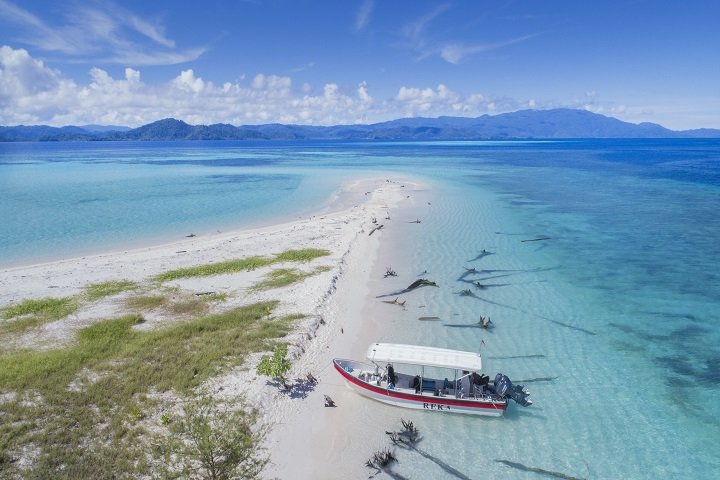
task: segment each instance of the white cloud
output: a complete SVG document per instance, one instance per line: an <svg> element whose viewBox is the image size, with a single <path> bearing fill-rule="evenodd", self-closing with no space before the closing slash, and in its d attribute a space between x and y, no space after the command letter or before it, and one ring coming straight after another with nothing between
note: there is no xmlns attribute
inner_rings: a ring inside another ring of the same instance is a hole
<svg viewBox="0 0 720 480"><path fill-rule="evenodd" d="M140 33L159 44L169 48L175 48L175 41L165 36L163 25L156 25L145 21L130 13L125 13L124 17L125 17L127 23Z"/></svg>
<svg viewBox="0 0 720 480"><path fill-rule="evenodd" d="M334 84L326 84L324 87L324 97L327 99L332 99L337 96L338 89L338 85L333 83Z"/></svg>
<svg viewBox="0 0 720 480"><path fill-rule="evenodd" d="M148 52L137 50L120 51L103 59L104 62L124 65L130 64L138 66L173 65L190 62L197 59L206 51L203 47L176 52L148 51Z"/></svg>
<svg viewBox="0 0 720 480"><path fill-rule="evenodd" d="M60 73L45 66L43 62L32 58L26 50L20 49L15 50L8 46L1 46L0 51L0 64L2 68L0 72L0 95L9 97L16 96L20 97L56 88L60 81Z"/></svg>
<svg viewBox="0 0 720 480"><path fill-rule="evenodd" d="M167 117L179 118L192 123L227 123L240 124L274 122L299 122L311 124L356 123L365 119L373 104L367 83L360 83L355 92L347 95L337 83L326 83L319 94L313 95L309 84L302 85L296 92L290 77L259 73L247 85L241 82L226 82L216 86L191 69L185 69L167 83L149 84L142 81L141 71L131 68L125 68L123 78L114 78L105 70L95 67L89 70L89 82L80 86L31 56L26 50L0 46L0 125L10 125L24 123L60 125L98 123L109 123L136 126Z"/></svg>
<svg viewBox="0 0 720 480"><path fill-rule="evenodd" d="M22 32L14 40L41 50L51 52L59 52L81 60L109 63L138 65L169 65L187 62L198 58L207 50L202 47L194 47L183 49L177 49L174 40L166 36L162 24L141 18L129 11L111 2L104 2L100 5L69 4L64 7L65 15L60 18L53 18L47 21L32 13L6 0L0 0L0 17L20 28ZM146 40L141 42L137 40L138 33Z"/></svg>
<svg viewBox="0 0 720 480"><path fill-rule="evenodd" d="M428 88L422 89L418 88L401 86L394 99L402 106L406 116L412 116L416 114L426 114L432 111L448 113L454 111L463 110L463 104L459 95L441 83L436 89Z"/></svg>
<svg viewBox="0 0 720 480"><path fill-rule="evenodd" d="M466 53L460 45L448 45L442 49L440 54L443 59L450 63L455 64L459 63L460 61Z"/></svg>
<svg viewBox="0 0 720 480"><path fill-rule="evenodd" d="M440 50L440 56L449 63L454 64L460 63L465 57L476 54L496 49L523 42L535 36L534 34L532 35L527 35L499 42L485 44L467 45L454 43L447 45Z"/></svg>
<svg viewBox="0 0 720 480"><path fill-rule="evenodd" d="M178 89L196 93L202 92L205 87L205 83L201 78L195 77L193 69L189 69L181 72L181 74L173 80L173 85L177 87Z"/></svg>
<svg viewBox="0 0 720 480"><path fill-rule="evenodd" d="M137 126L170 116L195 124L230 123L236 125L278 122L323 125L379 122L401 117L453 115L473 117L488 113L500 113L529 107L544 108L569 105L550 104L535 100L520 101L510 98L496 97L476 92L465 95L443 84L432 87L401 86L393 98L380 99L372 98L370 85L364 81L353 87L346 87L330 81L316 91L307 83L295 88L291 77L260 73L248 80L228 81L215 85L190 68L165 82L146 84L139 69L125 68L123 76L114 79L108 71L95 67L90 69L87 84L79 84L34 58L26 50L3 46L0 50L0 125L35 124L65 125L106 124ZM601 104L595 99L584 98L573 106L611 114L626 112L624 105Z"/></svg>
<svg viewBox="0 0 720 480"><path fill-rule="evenodd" d="M3 18L10 22L25 28L29 33L21 38L21 41L45 50L52 51L59 51L65 53L72 53L78 50L78 45L71 41L73 37L60 29L56 29L47 25L38 17L25 9L5 0L0 0L0 18Z"/></svg>
<svg viewBox="0 0 720 480"><path fill-rule="evenodd" d="M402 86L395 95L393 107L407 117L420 116L432 117L445 115L468 116L472 117L490 113L499 113L511 111L527 107L528 102L522 102L511 98L493 97L479 93L475 93L465 96L452 90L443 83L434 88L419 88Z"/></svg>
<svg viewBox="0 0 720 480"><path fill-rule="evenodd" d="M126 68L125 71L126 80L131 83L139 83L140 79L140 72L131 68Z"/></svg>
<svg viewBox="0 0 720 480"><path fill-rule="evenodd" d="M448 10L450 6L449 4L440 4L435 9L407 24L403 27L402 32L406 37L416 43L424 43L423 37L427 26L436 18Z"/></svg>
<svg viewBox="0 0 720 480"><path fill-rule="evenodd" d="M361 5L356 15L354 28L355 32L359 32L365 29L368 24L370 20L371 15L374 8L374 0L365 0Z"/></svg>
<svg viewBox="0 0 720 480"><path fill-rule="evenodd" d="M257 74L254 78L252 83L252 87L255 89L260 89L264 88L265 84L265 76L262 74Z"/></svg>
<svg viewBox="0 0 720 480"><path fill-rule="evenodd" d="M436 53L437 48L430 46L426 36L426 30L433 20L444 13L450 8L450 4L442 4L437 6L434 10L408 23L401 29L401 33L405 39L407 47L416 52L418 56L416 60L421 60Z"/></svg>
<svg viewBox="0 0 720 480"><path fill-rule="evenodd" d="M357 91L359 99L363 102L369 104L373 102L373 98L370 96L367 84L364 80L358 87Z"/></svg>

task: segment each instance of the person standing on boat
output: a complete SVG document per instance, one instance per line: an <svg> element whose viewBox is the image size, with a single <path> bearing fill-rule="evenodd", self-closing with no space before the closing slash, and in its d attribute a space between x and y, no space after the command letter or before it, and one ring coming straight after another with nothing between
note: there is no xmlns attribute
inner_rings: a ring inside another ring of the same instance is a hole
<svg viewBox="0 0 720 480"><path fill-rule="evenodd" d="M393 368L392 364L388 364L387 367L387 378L388 388L394 388L397 378L394 371L394 366Z"/></svg>

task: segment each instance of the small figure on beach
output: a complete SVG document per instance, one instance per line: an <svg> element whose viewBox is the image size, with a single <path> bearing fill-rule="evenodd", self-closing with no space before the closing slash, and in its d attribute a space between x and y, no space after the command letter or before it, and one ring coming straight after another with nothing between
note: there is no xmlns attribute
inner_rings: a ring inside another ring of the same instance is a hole
<svg viewBox="0 0 720 480"><path fill-rule="evenodd" d="M479 323L481 327L485 329L489 329L493 326L494 326L492 322L489 317L481 316L480 319Z"/></svg>
<svg viewBox="0 0 720 480"><path fill-rule="evenodd" d="M325 404L323 405L326 407L336 407L336 405L334 401L330 396L326 395L324 395Z"/></svg>

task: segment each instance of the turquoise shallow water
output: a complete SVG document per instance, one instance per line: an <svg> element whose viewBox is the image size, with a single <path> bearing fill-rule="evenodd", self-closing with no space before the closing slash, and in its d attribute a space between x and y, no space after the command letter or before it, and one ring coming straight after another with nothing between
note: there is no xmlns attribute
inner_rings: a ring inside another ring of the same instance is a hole
<svg viewBox="0 0 720 480"><path fill-rule="evenodd" d="M321 175L310 175L292 166L277 165L278 155L260 148L250 149L231 147L215 148L210 144L198 149L195 144L109 144L81 143L0 144L0 215L4 227L0 232L0 266L63 258L81 254L165 242L188 234L259 225L267 222L294 218L322 205L348 174L342 170L328 171Z"/></svg>
<svg viewBox="0 0 720 480"><path fill-rule="evenodd" d="M308 212L326 200L342 180L361 173L381 171L418 175L431 183L421 225L404 224L410 235L403 264L393 265L401 275L400 284L424 271L442 288L418 290L409 296L409 306L393 323L392 340L482 351L488 372L502 371L531 389L535 404L526 410L516 405L500 420L419 413L410 414L426 435L421 446L426 455L402 451L396 472L409 478L453 478L448 465L470 478L542 478L544 471L580 478L712 478L720 468L716 450L720 442L720 317L720 279L717 272L720 230L720 140L607 140L554 142L332 143L12 144L0 145L0 211L5 227L0 234L1 263L101 248L108 243L137 242L203 229L225 229ZM490 315L497 327L490 333L468 326L481 315ZM442 322L417 322L418 315L439 315ZM462 280L476 280L488 286L483 291ZM457 295L464 288L472 288L474 297ZM471 265L481 273L461 277ZM552 237L545 241L521 242L541 236ZM493 254L477 258L483 248Z"/></svg>

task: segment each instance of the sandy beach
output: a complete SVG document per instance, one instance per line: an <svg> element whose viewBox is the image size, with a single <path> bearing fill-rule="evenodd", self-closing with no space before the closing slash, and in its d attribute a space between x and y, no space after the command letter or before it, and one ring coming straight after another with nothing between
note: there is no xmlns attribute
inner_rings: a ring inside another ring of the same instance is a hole
<svg viewBox="0 0 720 480"><path fill-rule="evenodd" d="M381 337L383 317L392 314L394 308L377 301L370 285L381 278L391 257L399 265L402 261L402 250L392 250L385 237L398 238L408 223L416 204L415 193L425 188L416 182L398 178L364 178L345 186L333 200L315 215L278 225L249 230L197 235L168 244L0 270L0 308L26 300L79 295L87 285L116 280L127 280L144 285L155 275L170 270L254 255L268 256L290 249L316 248L328 250L330 255L314 260L307 268L322 266L324 271L291 286L261 291L248 289L269 270L265 268L239 273L168 281L163 287L190 294L212 292L225 295L226 300L211 309L222 310L269 299L281 300L277 314L298 313L307 315L286 339L293 364L289 379L303 379L309 372L319 379L317 387L300 395L282 393L264 377L256 376L254 367L261 355L253 355L245 364L207 382L204 388L217 397L231 401L241 395L261 409L264 424L271 426L266 442L271 462L265 473L268 478L332 478L337 468L364 474L361 459L371 453L362 443L382 440L353 435L335 426L356 424L358 413L354 407L358 399L342 385L329 364L334 356L362 357L368 343ZM42 325L7 340L3 348L53 349L73 344L77 331L101 320L127 313L122 293L82 307L66 318ZM168 325L177 320L162 311L145 315L145 322L135 328L152 329ZM327 394L336 399L340 408L324 409L322 396ZM346 454L351 443L356 455L349 470ZM370 234L380 224L383 228Z"/></svg>

